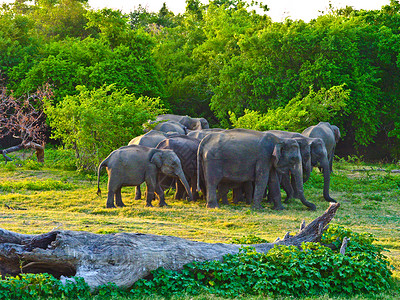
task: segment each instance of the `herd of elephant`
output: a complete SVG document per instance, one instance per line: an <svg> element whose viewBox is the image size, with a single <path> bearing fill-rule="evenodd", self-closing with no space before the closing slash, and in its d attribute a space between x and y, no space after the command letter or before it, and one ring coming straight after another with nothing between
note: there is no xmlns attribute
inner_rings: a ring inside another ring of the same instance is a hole
<svg viewBox="0 0 400 300"><path fill-rule="evenodd" d="M302 133L273 130L263 132L246 129L230 129L210 128L207 119L168 114L158 116L155 121L149 122L155 125L153 129L131 140L128 145L114 151L98 166L98 194L100 194L99 181L101 168L106 167L108 175L108 187L107 208L124 207L120 190L124 186L136 186L135 200L141 198L140 184L147 182L146 206L151 206L156 193L158 195L160 207L166 205L164 194L165 188L176 184L175 200L187 197L191 201L199 199L199 190L205 196L208 208L218 207L218 201L228 205L227 192L232 189L234 202L245 201L252 204L254 208L260 209L263 197L273 204L273 209L279 210L284 209L281 199L281 188L287 193L286 201L295 197L311 210L315 210L316 206L304 197L303 183L308 180L313 167L319 167L324 177L323 196L327 202L337 202L329 196L330 178L335 147L340 138L339 128L326 122L321 122L306 129Z"/></svg>

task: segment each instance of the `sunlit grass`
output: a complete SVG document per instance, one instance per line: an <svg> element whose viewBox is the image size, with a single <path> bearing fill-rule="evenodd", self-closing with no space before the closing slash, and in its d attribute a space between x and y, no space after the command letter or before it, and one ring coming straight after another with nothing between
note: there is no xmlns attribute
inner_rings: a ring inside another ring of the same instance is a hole
<svg viewBox="0 0 400 300"><path fill-rule="evenodd" d="M289 231L295 233L303 220L309 222L323 213L329 205L322 197L323 178L318 170L314 170L310 179L305 185L305 197L317 206L317 211L309 211L297 199L284 204L287 210L281 211L272 211L270 203L264 203L264 210L253 210L250 205L242 204L221 205L219 209L206 209L204 200L193 202L172 200L172 193L167 194L168 207L157 207L158 200L153 201L154 208L145 207L145 199L134 200L134 188L125 186L122 190L122 198L127 207L114 209L105 209L107 190L107 174L102 174L100 185L103 193L101 197L97 196L97 179L95 174L80 174L73 170L70 157L62 151L50 150L51 154L45 164L38 167L31 163L27 164L21 160L6 164L0 162L0 227L21 233L43 233L52 230L75 230L99 233L138 232L149 234L171 235L199 241L229 243L233 238L237 239L251 234L271 242ZM333 222L349 228L356 232L370 232L377 238L376 242L389 250L386 254L395 268L393 277L400 281L400 174L387 171L397 168L396 165L374 165L361 162L348 162L343 160L334 164L334 173L331 179L331 194L341 205ZM64 162L67 167L62 169L59 162Z"/></svg>

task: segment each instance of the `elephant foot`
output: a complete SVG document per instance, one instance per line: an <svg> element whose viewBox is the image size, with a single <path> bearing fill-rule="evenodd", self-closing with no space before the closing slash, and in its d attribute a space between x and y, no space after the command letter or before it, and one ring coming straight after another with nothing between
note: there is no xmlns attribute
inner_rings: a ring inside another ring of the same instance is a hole
<svg viewBox="0 0 400 300"><path fill-rule="evenodd" d="M282 205L273 205L275 206L271 209L276 210L285 210L286 208Z"/></svg>
<svg viewBox="0 0 400 300"><path fill-rule="evenodd" d="M255 210L262 210L263 208L261 204L253 204L252 208Z"/></svg>
<svg viewBox="0 0 400 300"><path fill-rule="evenodd" d="M124 207L127 206L123 203L117 203L117 206L120 207Z"/></svg>
<svg viewBox="0 0 400 300"><path fill-rule="evenodd" d="M107 208L112 209L116 208L116 206L112 204L112 205L107 204L106 207Z"/></svg>
<svg viewBox="0 0 400 300"><path fill-rule="evenodd" d="M329 196L323 198L328 202L331 202L336 203L338 202Z"/></svg>
<svg viewBox="0 0 400 300"><path fill-rule="evenodd" d="M218 203L210 202L208 202L206 206L208 208L218 208L218 206L219 208Z"/></svg>
<svg viewBox="0 0 400 300"><path fill-rule="evenodd" d="M152 207L154 206L150 203L146 203L146 207Z"/></svg>
<svg viewBox="0 0 400 300"><path fill-rule="evenodd" d="M311 203L307 204L309 205L305 204L308 208L309 210L314 211L316 210L316 205L315 205Z"/></svg>
<svg viewBox="0 0 400 300"><path fill-rule="evenodd" d="M137 200L141 200L141 197L137 196L136 195L134 199Z"/></svg>
<svg viewBox="0 0 400 300"><path fill-rule="evenodd" d="M159 207L166 207L169 205L165 202L160 202L159 205Z"/></svg>

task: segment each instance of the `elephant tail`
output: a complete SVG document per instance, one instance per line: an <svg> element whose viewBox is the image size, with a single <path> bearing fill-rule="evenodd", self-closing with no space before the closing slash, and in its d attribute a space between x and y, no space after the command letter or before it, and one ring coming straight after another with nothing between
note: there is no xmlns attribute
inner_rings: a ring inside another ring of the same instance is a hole
<svg viewBox="0 0 400 300"><path fill-rule="evenodd" d="M201 164L202 151L203 153L202 149L203 149L202 143L201 141L198 147L197 154L197 190L199 191L201 190L200 183L201 172L201 168L202 162Z"/></svg>
<svg viewBox="0 0 400 300"><path fill-rule="evenodd" d="M101 162L98 168L97 177L98 175L97 182L98 187L97 194L99 196L101 196L101 192L99 184L100 178L100 173L102 168L107 166L107 164L108 158L107 158Z"/></svg>

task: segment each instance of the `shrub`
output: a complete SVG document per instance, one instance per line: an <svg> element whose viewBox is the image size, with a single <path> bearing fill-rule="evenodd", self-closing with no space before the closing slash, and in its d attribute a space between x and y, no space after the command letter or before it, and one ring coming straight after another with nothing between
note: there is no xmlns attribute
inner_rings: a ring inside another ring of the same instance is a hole
<svg viewBox="0 0 400 300"><path fill-rule="evenodd" d="M66 146L75 150L77 167L80 170L94 170L101 160L102 160L112 151L126 144L134 137L143 133L142 128L142 124L155 116L164 112L159 99L144 97L137 98L132 94L127 94L126 89L118 89L113 85L106 85L98 89L89 90L84 86L78 86L79 95L73 96L67 96L58 104L53 107L49 101L45 101L45 110L53 129L52 138L61 139Z"/></svg>

